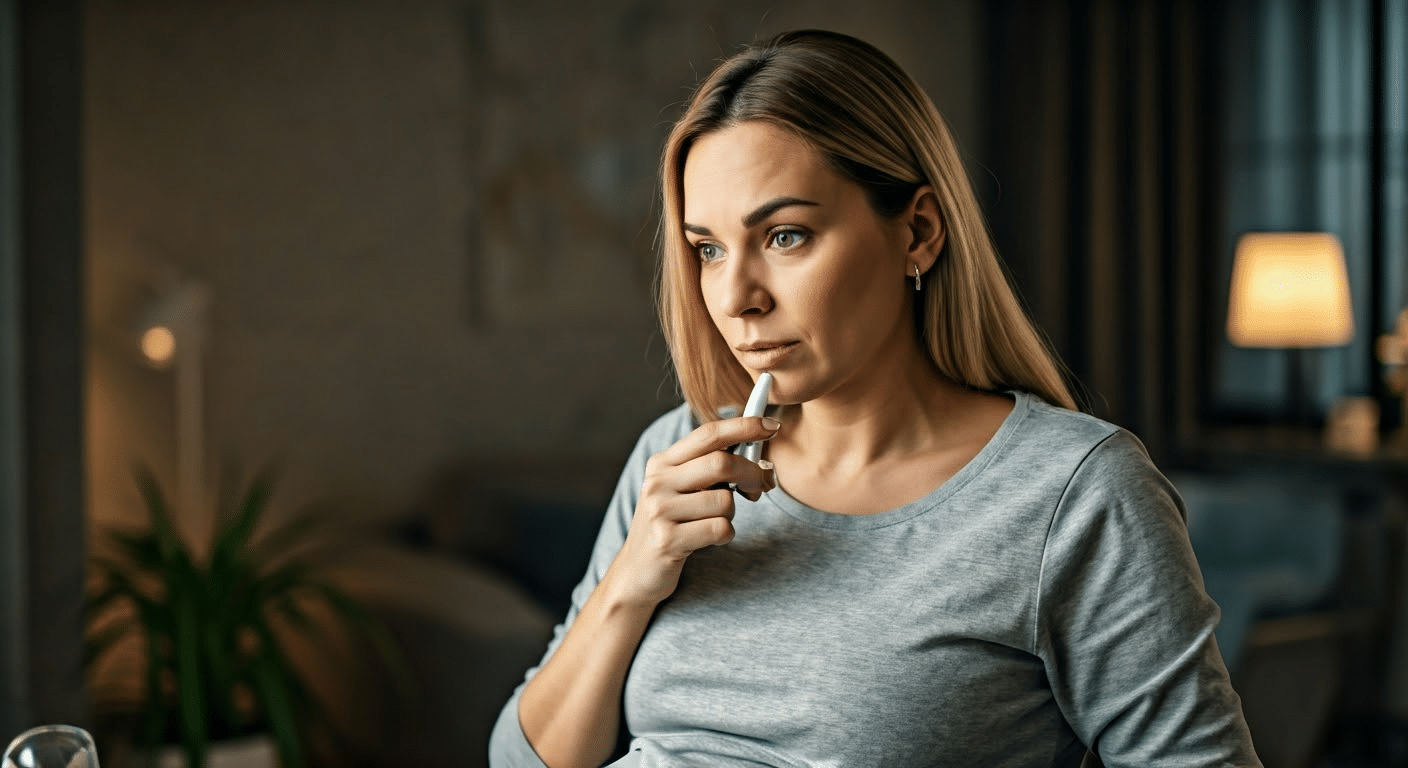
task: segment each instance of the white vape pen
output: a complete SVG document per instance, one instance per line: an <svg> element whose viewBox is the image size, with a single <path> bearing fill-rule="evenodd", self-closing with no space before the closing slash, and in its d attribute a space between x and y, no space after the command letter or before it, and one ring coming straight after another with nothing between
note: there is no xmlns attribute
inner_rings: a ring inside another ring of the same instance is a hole
<svg viewBox="0 0 1408 768"><path fill-rule="evenodd" d="M756 382L742 414L745 417L758 417L764 415L767 406L773 378L770 373L762 372ZM735 450L736 453L756 463L761 457L762 449L762 442L755 441L740 444Z"/></svg>

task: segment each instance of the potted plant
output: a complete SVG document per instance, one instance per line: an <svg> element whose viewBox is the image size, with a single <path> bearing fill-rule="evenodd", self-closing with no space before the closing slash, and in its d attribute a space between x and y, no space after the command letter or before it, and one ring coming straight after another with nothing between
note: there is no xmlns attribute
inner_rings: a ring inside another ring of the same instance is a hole
<svg viewBox="0 0 1408 768"><path fill-rule="evenodd" d="M301 768L306 762L303 727L316 711L311 695L291 664L280 631L285 628L311 634L322 629L308 609L320 607L370 643L401 684L407 680L403 659L385 626L323 575L310 554L328 540L320 519L305 514L257 537L273 485L269 473L259 474L238 496L238 503L217 523L206 557L198 557L177 531L161 490L150 472L140 471L137 478L149 520L139 530L107 530L99 544L110 552L93 557L96 585L88 603L89 617L97 617L116 604L127 602L131 615L91 632L86 659L91 665L135 632L142 641L145 671L139 708L140 744L153 766L161 744L178 744L189 768L203 767L212 743L265 732L272 738L283 768Z"/></svg>

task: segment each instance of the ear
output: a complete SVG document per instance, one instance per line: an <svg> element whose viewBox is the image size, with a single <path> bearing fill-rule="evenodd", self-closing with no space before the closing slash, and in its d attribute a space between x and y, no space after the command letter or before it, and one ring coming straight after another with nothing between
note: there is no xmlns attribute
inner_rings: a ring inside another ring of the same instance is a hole
<svg viewBox="0 0 1408 768"><path fill-rule="evenodd" d="M912 264L918 264L921 273L927 273L935 262L946 240L946 230L939 202L932 186L926 185L917 190L909 206L903 215L909 238L906 269L912 271Z"/></svg>

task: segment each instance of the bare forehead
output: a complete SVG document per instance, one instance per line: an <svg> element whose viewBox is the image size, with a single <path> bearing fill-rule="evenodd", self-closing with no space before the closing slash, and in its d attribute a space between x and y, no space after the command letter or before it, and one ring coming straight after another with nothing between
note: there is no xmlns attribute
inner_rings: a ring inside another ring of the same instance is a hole
<svg viewBox="0 0 1408 768"><path fill-rule="evenodd" d="M685 222L703 224L705 219L734 218L738 211L752 208L761 201L783 195L815 197L823 195L840 179L826 165L816 151L803 141L784 130L763 122L747 122L704 135L697 140L688 153L683 171L682 185Z"/></svg>

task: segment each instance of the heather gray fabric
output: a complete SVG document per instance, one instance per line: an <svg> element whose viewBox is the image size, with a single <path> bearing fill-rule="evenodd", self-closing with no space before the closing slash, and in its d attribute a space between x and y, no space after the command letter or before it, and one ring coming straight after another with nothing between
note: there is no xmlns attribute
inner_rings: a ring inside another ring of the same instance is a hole
<svg viewBox="0 0 1408 768"><path fill-rule="evenodd" d="M660 607L635 657L623 696L632 752L621 766L983 766L1078 766L1088 743L1108 766L1260 766L1212 634L1219 610L1206 594L1188 542L1181 501L1132 435L1095 418L1049 406L1033 396L1017 393L1015 407L993 439L966 467L927 496L897 509L866 516L837 515L806 507L778 488L754 504L737 497L736 540L690 556L676 593ZM646 460L694 428L683 406L646 429L626 467L571 610L548 649L549 655L620 547L630 523ZM516 692L504 708L490 741L492 766L542 766L518 727Z"/></svg>

